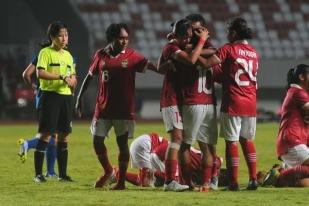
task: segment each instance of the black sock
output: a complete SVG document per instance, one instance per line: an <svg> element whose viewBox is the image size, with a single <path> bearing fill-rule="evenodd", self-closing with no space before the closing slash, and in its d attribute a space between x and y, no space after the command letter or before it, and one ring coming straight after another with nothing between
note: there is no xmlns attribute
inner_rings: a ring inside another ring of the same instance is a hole
<svg viewBox="0 0 309 206"><path fill-rule="evenodd" d="M36 149L34 153L34 157L35 171L35 175L42 175L42 170L44 159L46 147L47 147L48 143L40 139L37 144Z"/></svg>
<svg viewBox="0 0 309 206"><path fill-rule="evenodd" d="M57 158L58 166L59 176L60 178L63 177L67 176L67 167L68 153L67 142L58 142L57 147Z"/></svg>

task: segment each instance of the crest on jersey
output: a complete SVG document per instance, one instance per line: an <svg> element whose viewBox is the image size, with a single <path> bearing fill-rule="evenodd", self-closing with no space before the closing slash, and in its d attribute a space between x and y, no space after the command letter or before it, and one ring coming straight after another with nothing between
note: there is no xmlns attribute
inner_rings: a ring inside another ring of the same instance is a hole
<svg viewBox="0 0 309 206"><path fill-rule="evenodd" d="M121 61L121 65L123 68L127 68L129 63L127 59Z"/></svg>

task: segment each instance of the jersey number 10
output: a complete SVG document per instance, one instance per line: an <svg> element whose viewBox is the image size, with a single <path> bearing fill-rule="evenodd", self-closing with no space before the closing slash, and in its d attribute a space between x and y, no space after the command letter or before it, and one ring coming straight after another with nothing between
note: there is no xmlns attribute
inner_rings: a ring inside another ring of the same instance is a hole
<svg viewBox="0 0 309 206"><path fill-rule="evenodd" d="M204 92L206 94L212 94L211 78L212 74L211 70L206 70L198 66L199 75L198 86L198 93L200 93Z"/></svg>

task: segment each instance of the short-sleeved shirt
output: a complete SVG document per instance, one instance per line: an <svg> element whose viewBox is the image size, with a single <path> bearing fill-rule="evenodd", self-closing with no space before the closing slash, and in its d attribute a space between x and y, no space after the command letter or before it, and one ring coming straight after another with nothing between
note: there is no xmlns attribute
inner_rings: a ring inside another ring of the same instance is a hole
<svg viewBox="0 0 309 206"><path fill-rule="evenodd" d="M191 147L190 151L191 159L191 166L194 172L200 169L201 167L201 152L198 150ZM164 143L160 145L156 148L154 149L153 153L155 153L162 162L164 162L166 158L166 152L168 148L169 144L168 142L164 142Z"/></svg>
<svg viewBox="0 0 309 206"><path fill-rule="evenodd" d="M288 90L282 106L282 113L280 125L279 132L277 140L277 155L280 156L286 153L288 149L300 144L307 144L308 136L308 126L304 120L304 113L303 107L305 104L309 104L309 96L307 92L299 86L292 84Z"/></svg>
<svg viewBox="0 0 309 206"><path fill-rule="evenodd" d="M181 105L182 103L182 97L181 92L182 84L180 80L181 80L181 71L186 69L187 65L184 65L184 64L174 60L170 57L174 54L181 51L181 50L177 44L172 41L171 41L165 45L162 51L162 53L159 61L159 65L166 63L169 60L171 60L175 66L176 70L177 71L174 71L168 70L165 75L164 77L163 86L161 91L160 102L160 107L163 108L165 107Z"/></svg>
<svg viewBox="0 0 309 206"><path fill-rule="evenodd" d="M181 76L182 88L182 93L181 91L183 101L182 105L211 104L215 104L216 102L214 90L214 84L212 72L212 69L210 69L206 70L199 66L188 66L188 70L183 70L183 72Z"/></svg>
<svg viewBox="0 0 309 206"><path fill-rule="evenodd" d="M152 153L155 149L156 148L160 146L162 144L167 144L168 142L169 141L161 137L156 133L150 133L149 136L151 140L151 151Z"/></svg>
<svg viewBox="0 0 309 206"><path fill-rule="evenodd" d="M37 68L46 70L48 72L55 74L60 74L65 76L68 75L76 74L75 67L74 69L73 62L73 58L70 53L66 50L61 50L63 51L59 52L50 47L48 47L41 49L41 50L38 57ZM62 95L70 95L72 94L71 90L67 84L62 80L49 80L39 79L40 83L40 89L43 91L50 91L55 92Z"/></svg>
<svg viewBox="0 0 309 206"><path fill-rule="evenodd" d="M214 85L213 73L212 69L207 69L209 70L204 69L200 66L192 65L194 66L187 66L188 68L187 69L182 71L181 78L183 78L179 81L181 81L183 85L182 89L182 93L183 105L210 104L214 104L216 103ZM203 48L214 48L210 40L208 39L205 43Z"/></svg>
<svg viewBox="0 0 309 206"><path fill-rule="evenodd" d="M256 79L258 67L259 56L255 49L245 41L241 42L237 42L231 43L226 44L218 50L217 55L221 61L221 67L216 67L222 70L222 89L223 91L222 96L222 100L221 111L227 113L232 116L256 116L256 97L257 83Z"/></svg>
<svg viewBox="0 0 309 206"><path fill-rule="evenodd" d="M108 48L98 50L95 55L89 69L89 75L98 75L99 83L94 118L96 119L100 118L113 119L127 119L131 120L135 118L135 80L136 72L144 72L145 69L148 63L147 59L135 50L128 48L121 52L115 57L110 54L111 46L106 47Z"/></svg>

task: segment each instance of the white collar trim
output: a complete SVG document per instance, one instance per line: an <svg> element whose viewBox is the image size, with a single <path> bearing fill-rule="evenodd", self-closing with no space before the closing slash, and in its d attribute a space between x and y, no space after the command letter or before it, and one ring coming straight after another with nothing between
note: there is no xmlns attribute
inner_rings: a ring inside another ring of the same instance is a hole
<svg viewBox="0 0 309 206"><path fill-rule="evenodd" d="M303 88L296 84L290 84L290 87L301 89L303 89Z"/></svg>

